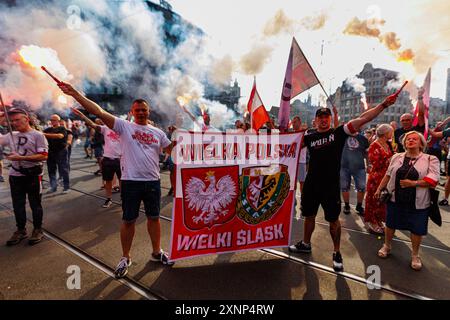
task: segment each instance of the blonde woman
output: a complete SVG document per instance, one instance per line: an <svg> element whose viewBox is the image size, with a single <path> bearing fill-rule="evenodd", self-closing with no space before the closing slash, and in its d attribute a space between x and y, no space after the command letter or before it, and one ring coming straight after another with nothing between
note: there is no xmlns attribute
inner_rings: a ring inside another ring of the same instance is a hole
<svg viewBox="0 0 450 320"><path fill-rule="evenodd" d="M402 143L406 151L393 156L388 169L376 192L375 197L380 198L381 191L385 188L392 194L390 201L387 204L387 209L385 235L385 243L378 252L378 256L382 258L387 258L391 252L391 246L395 229L411 231L412 253L411 262L410 267L417 271L422 268L422 262L419 256L419 249L422 238L427 234L428 220L428 213L430 205L430 197L428 188L435 188L439 180L439 161L435 156L424 154L423 151L426 145L426 142L422 134L416 131L410 131L403 136Z"/></svg>

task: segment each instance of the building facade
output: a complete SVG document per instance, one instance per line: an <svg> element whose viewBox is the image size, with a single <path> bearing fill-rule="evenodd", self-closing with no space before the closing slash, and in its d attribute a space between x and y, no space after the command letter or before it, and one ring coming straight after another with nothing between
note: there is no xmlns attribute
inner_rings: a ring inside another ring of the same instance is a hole
<svg viewBox="0 0 450 320"><path fill-rule="evenodd" d="M439 98L430 98L429 117L428 116L429 122L429 126L431 127L435 127L437 123L437 122L441 121L445 119L447 113L446 111L447 105L446 101L443 100Z"/></svg>
<svg viewBox="0 0 450 320"><path fill-rule="evenodd" d="M230 109L234 110L237 113L241 113L238 109L239 104L239 100L241 96L241 89L236 79L233 85L226 85L220 86L209 84L208 83L205 87L204 97L209 100L213 101L217 101L225 105Z"/></svg>
<svg viewBox="0 0 450 320"><path fill-rule="evenodd" d="M374 68L372 64L367 63L361 72L356 76L364 81L365 92L364 92L367 102L367 106L361 101L362 93L354 88L349 82L344 81L342 84L331 97L331 100L334 101L339 113L341 122L347 122L357 117L368 108L374 107L380 103L389 95L395 92L397 88L390 86L398 78L398 72L390 70L378 68ZM413 113L413 106L408 92L404 90L399 96L396 103L387 109L369 124L370 128L379 124L394 121L398 121L403 113Z"/></svg>

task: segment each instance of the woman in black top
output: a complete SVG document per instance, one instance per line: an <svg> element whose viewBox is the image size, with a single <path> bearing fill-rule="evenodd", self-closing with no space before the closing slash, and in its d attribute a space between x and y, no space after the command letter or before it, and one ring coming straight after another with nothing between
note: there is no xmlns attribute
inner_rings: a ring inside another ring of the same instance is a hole
<svg viewBox="0 0 450 320"><path fill-rule="evenodd" d="M420 132L412 131L405 134L402 143L406 147L406 152L394 155L385 176L377 190L375 197L379 198L381 191L386 187L392 195L391 199L387 204L387 210L385 234L385 242L382 248L378 252L378 256L382 258L387 258L391 251L391 245L395 230L407 230L411 232L412 252L411 267L415 270L420 270L422 267L422 262L419 256L419 249L422 238L427 234L428 219L428 215L430 204L430 197L429 188L435 188L439 180L439 160L434 156L422 153L426 145L425 139Z"/></svg>

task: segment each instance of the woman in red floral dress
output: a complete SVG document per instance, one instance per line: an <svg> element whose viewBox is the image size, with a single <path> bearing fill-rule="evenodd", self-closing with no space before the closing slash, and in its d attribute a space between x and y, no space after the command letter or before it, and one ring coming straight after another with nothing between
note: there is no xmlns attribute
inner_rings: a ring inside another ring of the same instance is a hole
<svg viewBox="0 0 450 320"><path fill-rule="evenodd" d="M393 134L393 130L391 126L387 124L383 124L378 127L376 132L377 138L370 146L368 151L369 167L370 169L367 184L367 189L364 219L370 232L378 234L383 234L384 223L386 218L386 206L384 203L380 203L374 196L377 189L386 172L393 154L391 145L389 141L392 139Z"/></svg>

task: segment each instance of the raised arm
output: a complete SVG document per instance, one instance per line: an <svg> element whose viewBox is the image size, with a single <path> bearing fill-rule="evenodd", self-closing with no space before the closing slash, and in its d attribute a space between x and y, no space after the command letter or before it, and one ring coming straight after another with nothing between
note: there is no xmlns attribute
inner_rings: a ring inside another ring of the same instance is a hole
<svg viewBox="0 0 450 320"><path fill-rule="evenodd" d="M361 114L358 118L351 120L348 124L349 127L353 128L354 131L359 131L362 126L376 118L384 109L388 108L388 107L396 102L397 97L395 94L388 96L382 103L373 108L368 110Z"/></svg>
<svg viewBox="0 0 450 320"><path fill-rule="evenodd" d="M423 90L422 87L419 91L418 96L418 126L424 126L425 124L425 105L423 102Z"/></svg>
<svg viewBox="0 0 450 320"><path fill-rule="evenodd" d="M188 115L192 120L195 123L201 128L202 126L196 118L185 106L181 106L181 107L186 114L188 114Z"/></svg>
<svg viewBox="0 0 450 320"><path fill-rule="evenodd" d="M90 113L95 115L101 119L110 129L114 129L115 117L103 109L97 104L84 96L74 88L69 83L61 82L58 86L65 94L73 97L84 109Z"/></svg>
<svg viewBox="0 0 450 320"><path fill-rule="evenodd" d="M96 124L76 108L71 108L72 112L84 121L87 126L92 128L96 130L97 131L101 131L101 126L100 126Z"/></svg>
<svg viewBox="0 0 450 320"><path fill-rule="evenodd" d="M333 105L332 110L333 110L333 114L334 128L337 128L339 125L339 114L337 109L336 106Z"/></svg>
<svg viewBox="0 0 450 320"><path fill-rule="evenodd" d="M435 127L434 131L438 131L438 132L443 130L447 125L449 122L450 124L450 117L447 117L440 125L436 126L436 129Z"/></svg>

